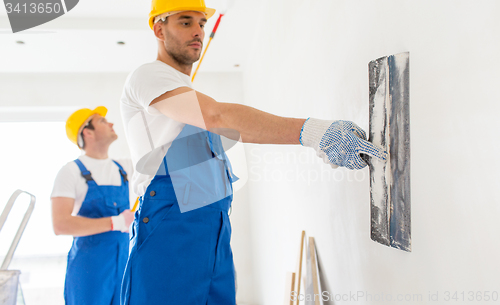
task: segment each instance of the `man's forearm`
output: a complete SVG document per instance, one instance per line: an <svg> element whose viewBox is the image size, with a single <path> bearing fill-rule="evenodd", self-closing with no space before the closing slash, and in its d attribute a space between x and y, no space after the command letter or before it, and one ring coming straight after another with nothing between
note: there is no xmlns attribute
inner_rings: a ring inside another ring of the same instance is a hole
<svg viewBox="0 0 500 305"><path fill-rule="evenodd" d="M240 133L242 141L246 143L269 144L300 144L299 139L301 129L306 119L286 118L267 113L251 107L243 105L230 103L218 103L218 109L216 119L213 124L217 128L224 128L236 130Z"/></svg>
<svg viewBox="0 0 500 305"><path fill-rule="evenodd" d="M87 236L107 232L111 230L111 221L110 217L96 218L89 218L77 216L69 216L62 219L58 219L57 223L54 227L54 232L58 235Z"/></svg>
<svg viewBox="0 0 500 305"><path fill-rule="evenodd" d="M232 103L221 103L204 94L185 87L183 87L168 92L152 101L150 105L168 117L180 122L196 126L227 137L237 141L242 141L247 143L270 144L299 144L300 132L305 119L286 118L270 114L248 106Z"/></svg>

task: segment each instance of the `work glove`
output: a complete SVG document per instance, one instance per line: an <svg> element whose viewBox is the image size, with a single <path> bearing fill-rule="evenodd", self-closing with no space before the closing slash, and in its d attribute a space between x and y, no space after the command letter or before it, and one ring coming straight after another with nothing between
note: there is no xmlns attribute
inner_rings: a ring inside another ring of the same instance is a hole
<svg viewBox="0 0 500 305"><path fill-rule="evenodd" d="M366 133L358 126L354 122L340 120L336 121L321 120L312 118L308 118L303 125L300 136L300 142L303 146L315 148L318 157L322 158L325 163L329 164L334 168L341 166L350 169L361 169L368 165L359 155L364 154L386 161L387 157L387 152L367 141L366 140Z"/></svg>
<svg viewBox="0 0 500 305"><path fill-rule="evenodd" d="M112 231L120 231L124 233L129 232L129 229L130 225L134 219L134 213L127 209L117 216L113 216L111 217L112 227Z"/></svg>

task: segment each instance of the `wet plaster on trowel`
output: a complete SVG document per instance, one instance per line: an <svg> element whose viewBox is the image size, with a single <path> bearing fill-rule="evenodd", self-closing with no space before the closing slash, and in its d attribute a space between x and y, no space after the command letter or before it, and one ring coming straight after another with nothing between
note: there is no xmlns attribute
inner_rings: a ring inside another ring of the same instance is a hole
<svg viewBox="0 0 500 305"><path fill-rule="evenodd" d="M376 159L369 159L371 199L371 239L382 244L407 251L411 251L410 200L410 167L409 124L409 56L407 52L395 55L381 58L371 62L369 66L370 76L370 124L369 141L385 149L389 154L387 162L383 162Z"/></svg>

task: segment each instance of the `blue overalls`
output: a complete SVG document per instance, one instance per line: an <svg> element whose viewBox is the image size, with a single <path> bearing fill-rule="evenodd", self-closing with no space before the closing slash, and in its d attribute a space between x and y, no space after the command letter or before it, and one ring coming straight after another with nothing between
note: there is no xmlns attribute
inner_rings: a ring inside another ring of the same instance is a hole
<svg viewBox="0 0 500 305"><path fill-rule="evenodd" d="M141 198L132 230L131 250L122 285L122 305L151 304L174 305L235 305L235 279L232 252L230 245L231 229L228 213L232 199L232 183L238 179L234 176L218 135L190 125L185 125L182 131L169 148L156 175Z"/></svg>
<svg viewBox="0 0 500 305"><path fill-rule="evenodd" d="M93 235L74 238L72 247L68 255L64 297L67 305L119 305L121 283L128 255L129 245L128 233L124 233L117 231L112 231ZM87 180L88 190L86 196L78 213L79 216L90 218L97 218L115 216L130 208L127 176L121 165L114 161L119 168L121 176L121 186L97 185L81 161L75 160L84 178Z"/></svg>

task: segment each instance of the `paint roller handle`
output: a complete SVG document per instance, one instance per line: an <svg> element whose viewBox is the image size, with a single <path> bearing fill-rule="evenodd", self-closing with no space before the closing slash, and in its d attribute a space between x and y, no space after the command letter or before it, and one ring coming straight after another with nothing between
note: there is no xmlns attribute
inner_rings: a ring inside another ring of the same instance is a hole
<svg viewBox="0 0 500 305"><path fill-rule="evenodd" d="M139 197L137 197L135 202L133 206L131 211L134 212L137 210L139 203Z"/></svg>
<svg viewBox="0 0 500 305"><path fill-rule="evenodd" d="M201 64L203 61L205 55L211 42L214 37L220 23L222 16L224 16L225 15L221 13L218 18L210 36L210 38L206 46L195 70L192 76L191 81L193 83L196 76Z"/></svg>
<svg viewBox="0 0 500 305"><path fill-rule="evenodd" d="M325 163L329 164L334 168L341 166L350 169L361 169L368 165L359 155L364 154L386 161L387 157L387 152L367 141L365 132L353 122L340 120L335 121L314 119L315 118L308 118L303 125L300 135L300 142L303 146L310 147L315 149L318 157L322 158Z"/></svg>
<svg viewBox="0 0 500 305"><path fill-rule="evenodd" d="M225 15L221 13L218 18L214 27L210 36L210 38L213 38L214 37L217 30L219 26L221 19L221 18Z"/></svg>

